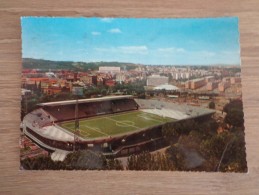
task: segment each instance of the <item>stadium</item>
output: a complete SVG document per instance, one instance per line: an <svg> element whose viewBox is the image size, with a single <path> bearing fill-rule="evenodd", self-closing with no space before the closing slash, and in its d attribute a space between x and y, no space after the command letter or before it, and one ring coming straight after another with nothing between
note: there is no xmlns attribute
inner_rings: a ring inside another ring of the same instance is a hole
<svg viewBox="0 0 259 195"><path fill-rule="evenodd" d="M22 121L22 130L25 135L42 147L52 152L51 156L53 160L63 160L70 151L88 149L100 151L105 155L117 157L122 156L126 156L146 150L156 150L165 146L166 143L162 134L162 126L167 123L173 123L194 118L202 118L210 117L215 111L209 109L156 100L136 99L133 96L127 95L121 96L109 96L96 98L43 103L38 104L38 108L27 114Z"/></svg>

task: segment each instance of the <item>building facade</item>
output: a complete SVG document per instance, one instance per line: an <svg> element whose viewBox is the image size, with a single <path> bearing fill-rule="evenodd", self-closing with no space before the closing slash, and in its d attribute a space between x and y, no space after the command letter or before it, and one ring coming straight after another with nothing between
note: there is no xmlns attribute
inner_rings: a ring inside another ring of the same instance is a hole
<svg viewBox="0 0 259 195"><path fill-rule="evenodd" d="M167 84L168 82L168 77L157 75L150 75L152 76L148 76L147 79L147 86L158 86L163 84Z"/></svg>

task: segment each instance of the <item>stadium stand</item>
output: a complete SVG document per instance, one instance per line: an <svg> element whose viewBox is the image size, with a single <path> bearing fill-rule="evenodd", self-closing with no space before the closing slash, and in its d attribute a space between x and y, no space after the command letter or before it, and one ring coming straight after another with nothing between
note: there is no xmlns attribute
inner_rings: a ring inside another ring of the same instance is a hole
<svg viewBox="0 0 259 195"><path fill-rule="evenodd" d="M179 120L183 119L192 118L209 114L214 113L214 111L209 109L198 107L192 106L185 104L180 104L169 102L171 103L155 100L154 100L134 99L139 106L142 111L158 115L164 117L171 117Z"/></svg>
<svg viewBox="0 0 259 195"><path fill-rule="evenodd" d="M55 119L49 114L44 111L44 110L40 108L41 109L37 109L26 115L26 117L25 117L27 122L31 124L32 126L37 127L42 127L50 125L54 122Z"/></svg>
<svg viewBox="0 0 259 195"><path fill-rule="evenodd" d="M55 160L64 159L63 157L68 153L62 151L72 151L74 150L90 148L102 151L107 154L122 156L127 155L148 149L156 149L163 146L165 142L162 135L162 125L152 126L124 134L124 133L113 136L106 135L102 137L90 138L76 137L73 131L69 131L60 126L60 122L75 120L75 114L76 100L68 100L70 101L51 102L38 104L39 108L27 114L24 118L22 124L22 128L25 134L37 143L43 147L56 152L51 156ZM140 109L144 112L164 117L170 117L179 120L184 120L189 118L193 118L214 113L212 110L202 108L159 101L157 100L135 99L131 96L115 96L109 97L78 100L78 118L81 119L103 115L109 115L123 112L134 111Z"/></svg>
<svg viewBox="0 0 259 195"><path fill-rule="evenodd" d="M79 103L78 118L84 118L96 116L96 115L109 114L134 110L138 109L138 105L136 103L133 99L120 99L118 100L114 100L99 102L83 103ZM64 105L46 106L45 105L44 110L57 119L58 122L72 120L76 119L75 118L75 104L71 104L73 105Z"/></svg>
<svg viewBox="0 0 259 195"><path fill-rule="evenodd" d="M136 103L133 99L127 99L123 100L118 100L112 101L113 108L113 112L115 113L118 112L122 112L131 110L135 110L138 109L138 105Z"/></svg>

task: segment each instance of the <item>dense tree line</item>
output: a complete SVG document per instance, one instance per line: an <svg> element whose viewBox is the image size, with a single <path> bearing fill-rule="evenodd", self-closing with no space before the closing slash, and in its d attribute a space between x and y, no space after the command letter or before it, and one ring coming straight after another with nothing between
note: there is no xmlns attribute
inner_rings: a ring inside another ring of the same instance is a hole
<svg viewBox="0 0 259 195"><path fill-rule="evenodd" d="M132 155L128 158L127 162L127 166L126 169L129 170L174 170L174 166L173 165L165 155L160 153L151 154L150 152L146 151L143 152L137 155Z"/></svg>
<svg viewBox="0 0 259 195"><path fill-rule="evenodd" d="M215 109L216 105L215 106L215 102L211 101L208 106L210 109Z"/></svg>
<svg viewBox="0 0 259 195"><path fill-rule="evenodd" d="M227 104L224 106L223 111L226 112L225 122L230 125L234 128L239 127L244 128L244 120L243 105L241 100L237 99L236 100L232 100Z"/></svg>
<svg viewBox="0 0 259 195"><path fill-rule="evenodd" d="M198 135L196 131L192 131L189 135L185 135L180 137L179 141L175 144L173 144L166 150L165 154L158 153L152 154L148 152L144 152L137 155L133 155L128 158L127 170L152 170L183 171L211 171L234 172L246 172L247 170L246 160L245 156L244 137L242 134L234 134L230 132L225 132L220 134L216 134L205 139L201 139L201 135Z"/></svg>
<svg viewBox="0 0 259 195"><path fill-rule="evenodd" d="M229 129L227 128L221 132L217 132L219 125L225 125L223 124L219 124L212 118L202 121L188 120L176 123L163 125L163 134L170 145L166 150L164 154L157 154L143 153L129 157L128 162L128 170L167 170L190 171L211 171L234 172L246 172L247 168L245 148L244 128L242 111L242 102L239 100L234 100L225 106L224 110L227 114L224 122L231 125ZM239 113L235 113L237 109Z"/></svg>
<svg viewBox="0 0 259 195"><path fill-rule="evenodd" d="M139 80L134 82L128 83L121 83L123 84L118 83L111 89L115 92L117 91L126 92L128 94L129 94L133 95L134 93L139 94L139 93L143 93L145 92L144 87L146 84L146 80Z"/></svg>
<svg viewBox="0 0 259 195"><path fill-rule="evenodd" d="M128 71L137 67L137 65L131 63L115 62L83 62L63 61L55 61L39 59L25 58L23 58L22 62L23 68L28 69L32 69L49 70L49 69L53 70L62 69L73 70L88 71L89 69L92 70L99 70L97 69L101 66L114 66L123 68L126 67Z"/></svg>
<svg viewBox="0 0 259 195"><path fill-rule="evenodd" d="M68 154L64 161L53 161L49 156L34 158L27 158L21 161L21 166L26 170L123 170L122 162L117 159L111 158L107 159L101 152L96 152L88 150L84 150L82 151L78 151Z"/></svg>

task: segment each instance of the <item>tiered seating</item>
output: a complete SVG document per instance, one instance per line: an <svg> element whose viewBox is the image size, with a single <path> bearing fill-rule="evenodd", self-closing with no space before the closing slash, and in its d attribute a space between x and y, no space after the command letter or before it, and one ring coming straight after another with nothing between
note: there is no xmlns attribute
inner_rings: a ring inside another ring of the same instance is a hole
<svg viewBox="0 0 259 195"><path fill-rule="evenodd" d="M79 104L78 109L79 115L78 113L79 118L89 117L92 116L96 115L95 103L91 104Z"/></svg>
<svg viewBox="0 0 259 195"><path fill-rule="evenodd" d="M94 116L102 114L111 114L112 112L111 102L110 101L106 101L104 102L88 103L80 105L80 106L79 110L85 114L81 116L81 118Z"/></svg>
<svg viewBox="0 0 259 195"><path fill-rule="evenodd" d="M80 103L78 106L78 118L84 118L105 114L109 114L126 111L134 110L138 109L138 105L136 103L133 99L123 99L119 100L112 100L100 102L88 103ZM53 106L49 106L44 108L44 109L59 121L64 121L71 120L75 119L75 105L73 104L74 105Z"/></svg>
<svg viewBox="0 0 259 195"><path fill-rule="evenodd" d="M113 112L120 112L132 110L136 110L138 107L138 106L133 99L121 99L123 100L118 100L111 102L113 103L112 106Z"/></svg>
<svg viewBox="0 0 259 195"><path fill-rule="evenodd" d="M100 112L108 113L112 113L112 108L111 101L104 101L106 102L101 102L99 106Z"/></svg>
<svg viewBox="0 0 259 195"><path fill-rule="evenodd" d="M41 128L42 127L49 125L50 125L54 122L53 121L52 117L48 115L41 109L37 109L26 115L26 121L30 123L32 126L36 126Z"/></svg>
<svg viewBox="0 0 259 195"><path fill-rule="evenodd" d="M164 102L156 100L150 100L136 99L136 101L140 106L142 110L142 111L151 113L156 114L161 116L165 116L174 118L178 119L182 119L190 117L196 117L200 115L212 113L214 112L210 110L202 107L191 106L186 104L181 104Z"/></svg>
<svg viewBox="0 0 259 195"><path fill-rule="evenodd" d="M71 119L75 118L75 105L68 105L64 106L59 106L47 107L44 109L48 112L59 121L71 120Z"/></svg>

